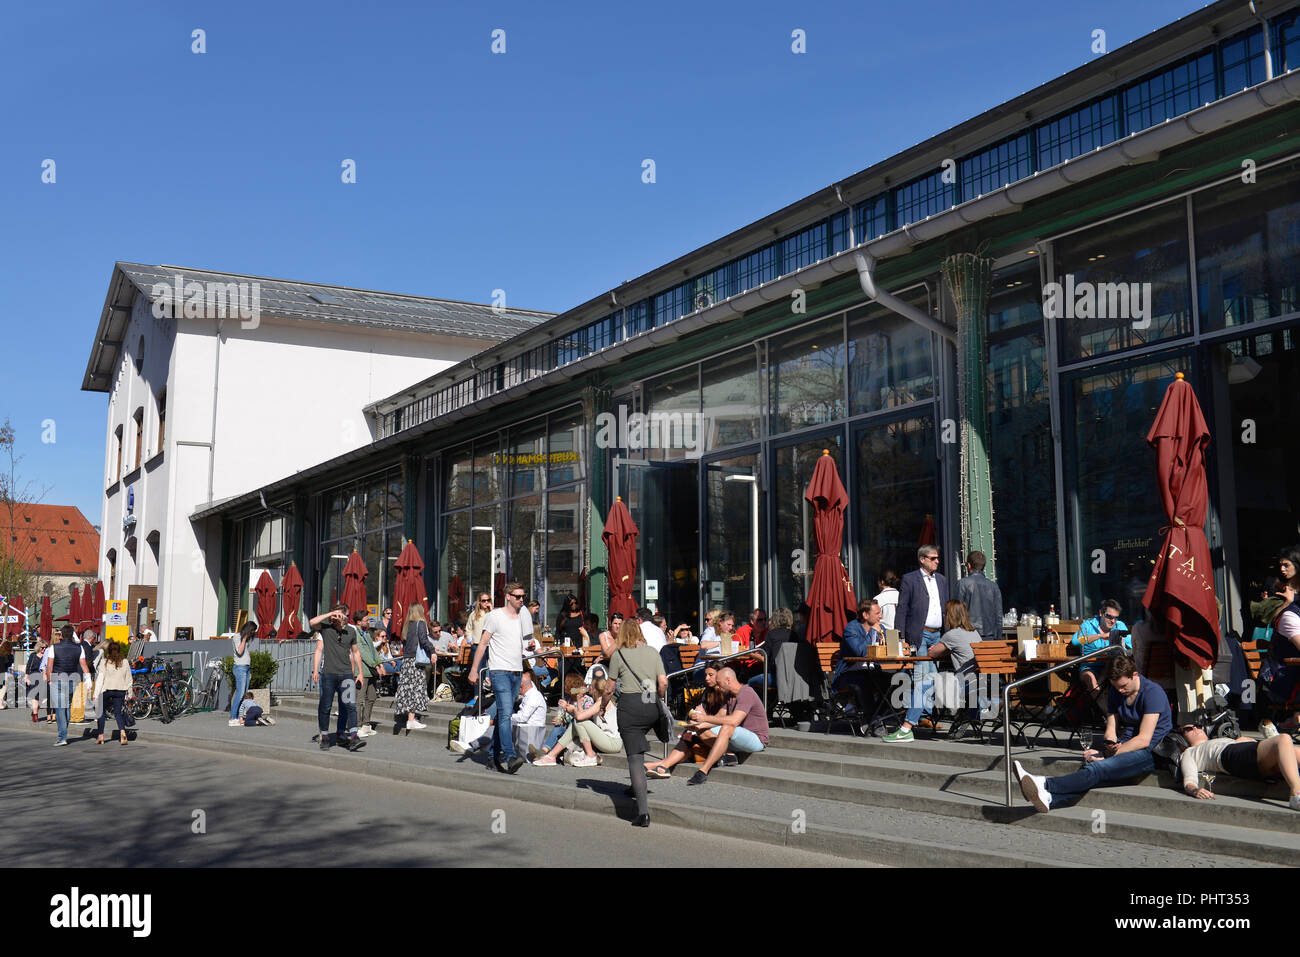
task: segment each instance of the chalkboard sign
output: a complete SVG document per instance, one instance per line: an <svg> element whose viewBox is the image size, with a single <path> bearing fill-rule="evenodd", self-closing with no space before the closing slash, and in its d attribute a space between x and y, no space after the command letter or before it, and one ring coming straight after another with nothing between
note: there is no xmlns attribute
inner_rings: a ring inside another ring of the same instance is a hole
<svg viewBox="0 0 1300 957"><path fill-rule="evenodd" d="M193 627L176 627L174 630L174 640L179 641L184 641L193 640Z"/></svg>

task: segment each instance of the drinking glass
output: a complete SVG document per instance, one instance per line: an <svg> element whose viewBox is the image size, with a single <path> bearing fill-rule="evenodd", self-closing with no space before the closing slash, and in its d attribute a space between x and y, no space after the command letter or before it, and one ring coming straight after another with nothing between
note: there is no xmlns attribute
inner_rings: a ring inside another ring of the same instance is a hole
<svg viewBox="0 0 1300 957"><path fill-rule="evenodd" d="M1085 752L1091 748L1094 735L1093 729L1084 729L1080 731L1080 740L1082 748Z"/></svg>

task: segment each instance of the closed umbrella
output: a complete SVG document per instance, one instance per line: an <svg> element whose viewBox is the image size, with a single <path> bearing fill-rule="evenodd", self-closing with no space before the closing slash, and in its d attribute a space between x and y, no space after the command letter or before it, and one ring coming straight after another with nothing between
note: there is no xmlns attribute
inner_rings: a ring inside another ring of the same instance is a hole
<svg viewBox="0 0 1300 957"><path fill-rule="evenodd" d="M277 608L277 588L268 571L263 570L254 589L256 597L255 612L258 623L257 636L259 640L264 640L274 633L274 624Z"/></svg>
<svg viewBox="0 0 1300 957"><path fill-rule="evenodd" d="M104 617L106 609L104 586L101 580L96 580L93 593L94 597L91 612L92 626L101 637L104 632Z"/></svg>
<svg viewBox="0 0 1300 957"><path fill-rule="evenodd" d="M1169 385L1146 441L1155 449L1157 458L1157 480L1162 503L1170 523L1163 531L1162 545L1143 599L1144 607L1164 618L1167 636L1176 651L1202 669L1211 668L1217 660L1220 637L1219 619L1209 547L1204 530L1208 507L1208 493L1205 460L1210 434L1194 391L1179 372L1175 381Z"/></svg>
<svg viewBox="0 0 1300 957"><path fill-rule="evenodd" d="M69 608L67 616L67 621L75 629L79 630L82 617L80 592L78 586L74 584L71 589Z"/></svg>
<svg viewBox="0 0 1300 957"><path fill-rule="evenodd" d="M296 638L303 631L299 613L303 580L294 563L290 567L282 582L283 594L283 611L276 639L282 641Z"/></svg>
<svg viewBox="0 0 1300 957"><path fill-rule="evenodd" d="M619 496L609 512L601 537L606 548L610 592L609 615L620 614L627 618L634 617L638 609L632 593L636 581L637 563L637 540L639 532L625 503Z"/></svg>
<svg viewBox="0 0 1300 957"><path fill-rule="evenodd" d="M395 579L391 623L389 631L390 641L395 637L400 641L404 638L405 623L409 608L416 603L421 604L427 620L429 616L428 602L423 578L424 564L418 550L413 542L407 541L395 564Z"/></svg>
<svg viewBox="0 0 1300 957"><path fill-rule="evenodd" d="M53 615L49 596L43 596L41 604L40 618L38 628L38 637L44 642L49 643L52 637L53 627Z"/></svg>
<svg viewBox="0 0 1300 957"><path fill-rule="evenodd" d="M448 586L448 610L449 620L453 622L459 622L465 609L465 601L466 597L464 583L460 576L457 574L452 576Z"/></svg>
<svg viewBox="0 0 1300 957"><path fill-rule="evenodd" d="M849 502L848 495L828 450L824 450L816 465L804 497L814 508L813 524L817 551L812 582L807 600L810 609L806 634L810 642L830 641L842 638L845 625L855 615L856 601L840 555L843 542L844 514Z"/></svg>
<svg viewBox="0 0 1300 957"><path fill-rule="evenodd" d="M355 548L349 557L344 569L343 576L345 581L340 603L346 606L350 614L367 608L367 595L365 581L369 574L365 564L359 552Z"/></svg>
<svg viewBox="0 0 1300 957"><path fill-rule="evenodd" d="M937 534L932 514L927 513L920 532L917 543L918 548L926 545L937 546Z"/></svg>

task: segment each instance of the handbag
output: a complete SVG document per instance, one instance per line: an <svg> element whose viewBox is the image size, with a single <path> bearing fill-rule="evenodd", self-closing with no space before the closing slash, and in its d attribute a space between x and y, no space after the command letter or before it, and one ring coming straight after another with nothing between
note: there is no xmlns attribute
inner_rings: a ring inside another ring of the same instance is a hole
<svg viewBox="0 0 1300 957"><path fill-rule="evenodd" d="M457 739L460 744L467 748L484 736L489 733L491 726L491 717L487 715L480 715L471 714L460 716Z"/></svg>
<svg viewBox="0 0 1300 957"><path fill-rule="evenodd" d="M667 743L670 736L670 730L674 720L663 697L656 692L655 696L659 712L659 717L653 727L657 739L662 743ZM639 685L645 690L645 683L627 661L621 649L618 654Z"/></svg>
<svg viewBox="0 0 1300 957"><path fill-rule="evenodd" d="M417 667L426 668L431 665L431 660L423 645L428 635L427 627L421 622L420 627L415 654L414 662Z"/></svg>

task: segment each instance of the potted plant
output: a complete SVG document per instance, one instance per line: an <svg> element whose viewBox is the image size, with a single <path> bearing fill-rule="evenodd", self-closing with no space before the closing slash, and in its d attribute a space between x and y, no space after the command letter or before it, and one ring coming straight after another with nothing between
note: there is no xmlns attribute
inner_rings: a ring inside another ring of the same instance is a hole
<svg viewBox="0 0 1300 957"><path fill-rule="evenodd" d="M253 692L255 702L265 711L270 712L271 700L269 686L278 670L279 664L270 653L263 651L253 651L250 655L250 679L249 690ZM222 659L221 670L228 687L234 689L233 666L233 655L227 655Z"/></svg>

